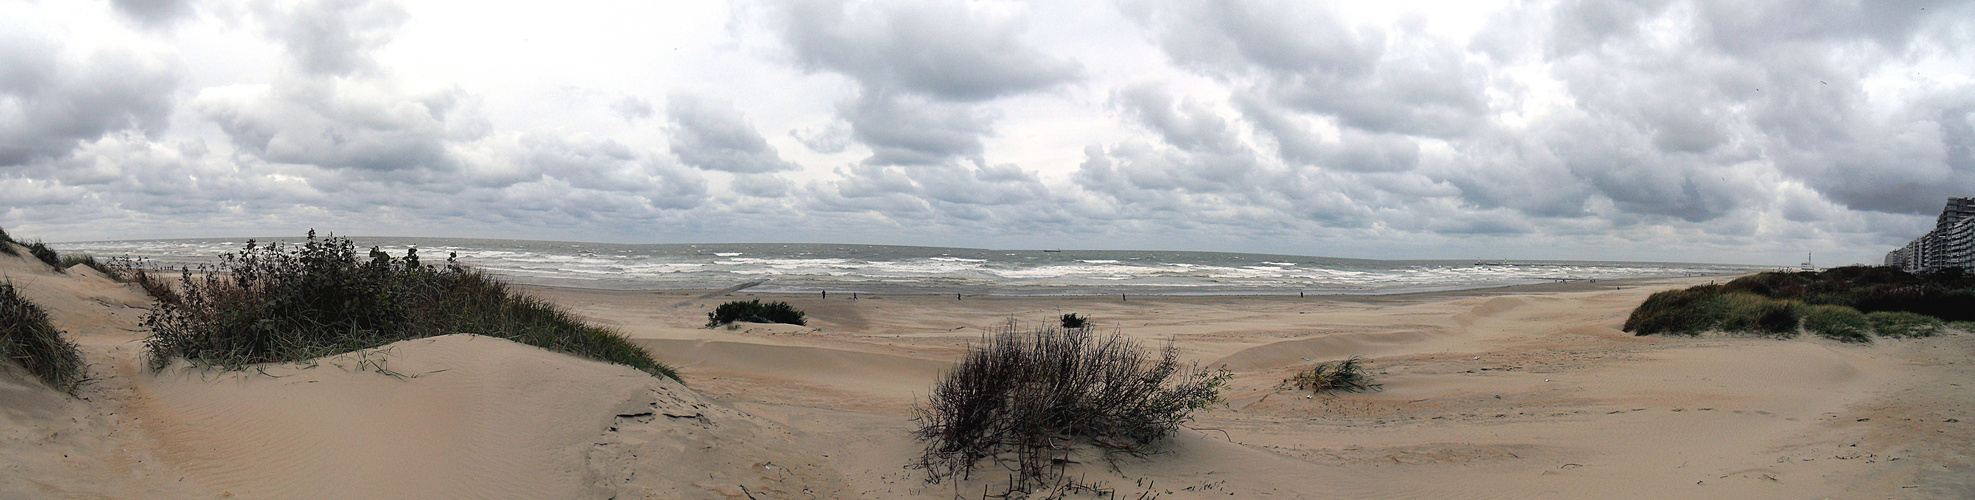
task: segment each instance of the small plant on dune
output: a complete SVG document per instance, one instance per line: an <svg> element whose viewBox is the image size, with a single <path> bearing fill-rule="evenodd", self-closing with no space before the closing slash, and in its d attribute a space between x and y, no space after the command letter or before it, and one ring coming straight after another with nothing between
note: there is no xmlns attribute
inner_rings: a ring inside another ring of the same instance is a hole
<svg viewBox="0 0 1975 500"><path fill-rule="evenodd" d="M90 255L85 254L81 255L61 256L59 268L66 270L76 265L82 265L95 270L114 280L123 281L122 271L111 264L100 261Z"/></svg>
<svg viewBox="0 0 1975 500"><path fill-rule="evenodd" d="M775 323L806 325L805 313L796 309L785 302L778 301L765 303L757 300L725 302L708 315L708 327L730 324L736 322Z"/></svg>
<svg viewBox="0 0 1975 500"><path fill-rule="evenodd" d="M85 369L78 347L51 324L45 311L22 295L11 282L0 282L0 364L12 364L57 390L70 393L85 380Z"/></svg>
<svg viewBox="0 0 1975 500"><path fill-rule="evenodd" d="M19 255L17 250L11 245L16 243L6 231L2 228L0 228L0 252L9 255Z"/></svg>
<svg viewBox="0 0 1975 500"><path fill-rule="evenodd" d="M1025 491L1059 477L1072 451L1082 445L1093 446L1105 453L1147 454L1151 445L1177 431L1197 411L1216 401L1232 375L1225 370L1211 370L1179 362L1177 349L1170 345L1155 353L1120 333L1098 334L1086 329L1061 330L1051 325L1023 332L1012 325L992 330L970 349L961 362L939 380L928 400L914 407L917 436L926 445L916 466L928 471L928 482L968 478L983 461L1010 471L1009 492Z"/></svg>
<svg viewBox="0 0 1975 500"><path fill-rule="evenodd" d="M1848 343L1870 343L1871 339L1869 334L1871 327L1865 315L1850 307L1835 305L1817 305L1804 308L1803 319L1804 329L1814 334Z"/></svg>
<svg viewBox="0 0 1975 500"><path fill-rule="evenodd" d="M140 268L130 276L157 300L157 306L143 321L154 334L145 340L153 369L161 369L173 359L184 358L196 365L235 369L258 363L296 361L384 345L396 341L456 333L476 333L632 367L656 375L677 379L678 374L614 331L587 325L546 301L512 292L505 283L449 259L443 268L421 264L414 248L400 259L371 248L367 259L359 259L351 240L336 237L317 238L312 230L305 243L295 246L249 242L241 252L222 255L220 263L197 274L183 267L176 287Z"/></svg>
<svg viewBox="0 0 1975 500"><path fill-rule="evenodd" d="M1943 328L1943 321L1933 317L1914 313L1881 311L1866 315L1866 319L1877 334L1882 337L1907 338L1929 337L1940 333Z"/></svg>
<svg viewBox="0 0 1975 500"><path fill-rule="evenodd" d="M1374 382L1363 366L1364 362L1360 356L1353 356L1344 360L1323 362L1296 373L1283 381L1279 387L1286 389L1305 390L1313 393L1378 391L1382 389L1382 385Z"/></svg>
<svg viewBox="0 0 1975 500"><path fill-rule="evenodd" d="M1080 316L1074 313L1060 315L1060 323L1063 329L1080 329L1089 327L1089 317L1085 316Z"/></svg>

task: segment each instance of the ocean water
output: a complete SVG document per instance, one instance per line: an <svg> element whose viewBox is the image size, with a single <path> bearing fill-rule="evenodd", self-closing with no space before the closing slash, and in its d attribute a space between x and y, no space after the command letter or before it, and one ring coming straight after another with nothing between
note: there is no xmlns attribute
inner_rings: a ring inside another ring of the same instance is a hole
<svg viewBox="0 0 1975 500"><path fill-rule="evenodd" d="M424 262L437 264L456 251L460 261L519 283L624 290L713 289L758 282L751 291L778 293L848 293L885 294L1088 295L1111 294L1380 294L1479 288L1570 280L1737 274L1757 270L1748 266L1682 263L1552 261L1380 260L1206 252L1147 251L1011 250L827 244L669 244L653 245L434 238L351 237L360 246L377 246L398 256L415 246ZM58 250L106 257L131 256L174 267L215 263L219 254L239 251L247 239L182 239L70 243L55 245ZM294 244L297 238L260 239Z"/></svg>

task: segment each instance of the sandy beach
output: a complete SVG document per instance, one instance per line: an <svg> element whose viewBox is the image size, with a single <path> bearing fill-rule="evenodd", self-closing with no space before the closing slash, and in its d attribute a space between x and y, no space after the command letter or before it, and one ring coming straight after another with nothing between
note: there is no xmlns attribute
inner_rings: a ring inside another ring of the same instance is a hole
<svg viewBox="0 0 1975 500"><path fill-rule="evenodd" d="M1089 315L1098 325L1157 345L1172 341L1189 361L1228 367L1237 376L1225 399L1147 457L1078 456L1068 475L1128 498L1966 498L1975 495L1974 335L1963 332L1860 346L1807 337L1794 339L1636 337L1617 330L1631 309L1653 292L1722 278L1601 281L1389 296L1101 296L1067 297L764 295L525 288L598 324L615 327L682 372L687 384L492 338L461 334L416 340L320 360L214 373L176 365L154 374L144 368L141 318L149 300L139 291L78 266L65 274L21 257L0 255L0 270L83 347L92 380L72 399L16 374L0 375L0 498L975 498L998 477L990 472L958 484L929 484L908 465L918 454L909 410L987 327L1048 322L1065 312ZM1367 357L1383 392L1316 396L1274 387L1297 368L1354 355ZM706 329L706 313L723 300L783 299L809 314L808 326L746 324Z"/></svg>

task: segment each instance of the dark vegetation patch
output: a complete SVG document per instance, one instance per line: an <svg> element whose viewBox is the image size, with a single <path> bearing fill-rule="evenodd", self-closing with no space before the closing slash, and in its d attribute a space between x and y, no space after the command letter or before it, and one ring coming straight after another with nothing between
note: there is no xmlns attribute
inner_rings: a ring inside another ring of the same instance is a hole
<svg viewBox="0 0 1975 500"><path fill-rule="evenodd" d="M1371 376L1363 367L1364 361L1357 355L1344 360L1323 362L1298 372L1282 382L1281 388L1309 391L1313 393L1378 391L1383 385L1373 382Z"/></svg>
<svg viewBox="0 0 1975 500"><path fill-rule="evenodd" d="M70 393L84 381L86 372L79 349L51 324L45 311L22 295L11 282L0 282L0 364L11 364L58 390Z"/></svg>
<svg viewBox="0 0 1975 500"><path fill-rule="evenodd" d="M0 228L0 253L18 256L18 250L11 245L17 242L2 228Z"/></svg>
<svg viewBox="0 0 1975 500"><path fill-rule="evenodd" d="M32 256L38 260L60 271L65 269L61 264L61 259L56 251L50 248L40 241L35 241L26 244L27 248Z"/></svg>
<svg viewBox="0 0 1975 500"><path fill-rule="evenodd" d="M708 313L709 327L728 324L736 322L777 323L800 325L806 325L805 313L796 309L785 302L779 301L764 303L757 299L746 301L733 301L720 305L712 312Z"/></svg>
<svg viewBox="0 0 1975 500"><path fill-rule="evenodd" d="M198 269L180 268L177 283L141 266L132 266L126 275L156 299L157 306L143 321L154 334L145 341L154 371L181 357L199 366L238 369L252 364L297 361L369 348L404 340L458 333L487 335L588 358L630 366L654 375L678 379L677 373L616 332L586 324L549 302L513 291L507 284L448 258L444 267L421 264L415 248L399 259L373 248L360 259L351 240L332 236L319 239L312 230L301 245L247 243L243 251L221 255L218 265Z"/></svg>
<svg viewBox="0 0 1975 500"><path fill-rule="evenodd" d="M1856 314L1903 313L1930 318L1938 331L1939 320L1962 321L1975 320L1975 277L1956 269L1917 275L1892 267L1847 266L1816 272L1766 272L1739 278L1722 285L1712 284L1655 293L1633 311L1623 328L1639 335L1667 334L1693 335L1712 330L1783 337L1794 336L1800 323L1811 332L1849 342L1863 342L1864 328L1858 326ZM1875 332L1879 323L1871 323Z"/></svg>
<svg viewBox="0 0 1975 500"><path fill-rule="evenodd" d="M1008 492L1021 492L1060 479L1073 451L1083 446L1093 447L1109 457L1117 453L1140 455L1150 453L1152 445L1190 421L1192 412L1214 403L1232 375L1225 370L1211 370L1179 361L1177 349L1170 345L1156 352L1119 333L1097 334L1088 329L1063 330L1050 325L1024 332L1012 325L992 330L970 349L963 360L938 381L927 401L915 406L916 435L926 446L916 466L928 471L928 482L967 478L985 461L991 471L1009 473Z"/></svg>
<svg viewBox="0 0 1975 500"><path fill-rule="evenodd" d="M1085 316L1081 316L1074 313L1062 314L1059 319L1062 328L1067 329L1080 329L1090 327L1089 317Z"/></svg>

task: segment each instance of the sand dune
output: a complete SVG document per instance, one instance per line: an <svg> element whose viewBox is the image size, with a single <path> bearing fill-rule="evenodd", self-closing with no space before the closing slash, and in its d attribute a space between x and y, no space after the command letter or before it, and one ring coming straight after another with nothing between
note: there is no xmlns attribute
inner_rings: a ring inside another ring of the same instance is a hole
<svg viewBox="0 0 1975 500"><path fill-rule="evenodd" d="M70 399L13 374L0 374L0 498L153 498L945 498L976 495L998 477L929 486L909 464L918 451L908 412L942 371L991 326L1051 321L1064 311L1089 315L1100 325L1153 343L1172 342L1187 358L1236 372L1226 404L1209 410L1149 458L1077 456L1072 476L1130 497L1233 498L1967 498L1975 495L1975 429L1966 388L1975 381L1975 334L1847 346L1818 339L1638 338L1615 330L1630 309L1651 292L1706 279L1567 284L1385 297L1016 297L886 296L848 299L727 293L531 289L601 324L616 326L684 373L690 388L638 372L485 337L452 335L244 372L214 372L177 365L155 375L141 367L143 295L85 270L62 275L37 262L0 255L0 267L83 345L95 382ZM1385 391L1315 397L1274 388L1284 376L1313 362L1366 355ZM811 324L704 329L705 311L722 299L782 298L809 312Z"/></svg>

